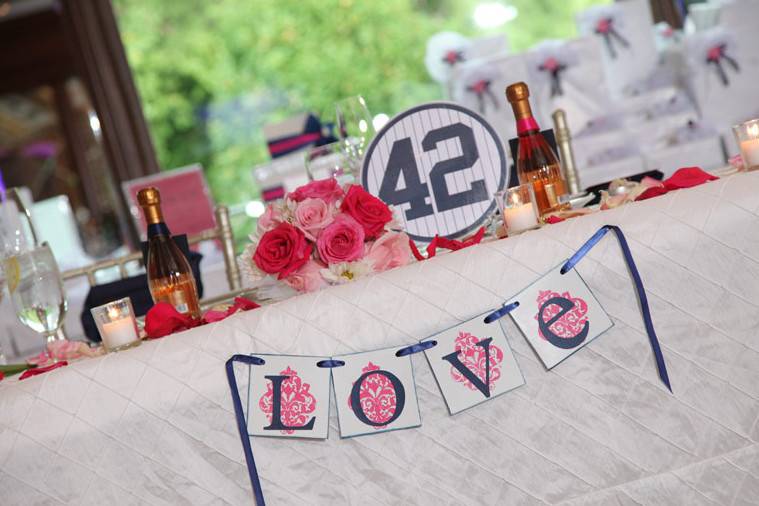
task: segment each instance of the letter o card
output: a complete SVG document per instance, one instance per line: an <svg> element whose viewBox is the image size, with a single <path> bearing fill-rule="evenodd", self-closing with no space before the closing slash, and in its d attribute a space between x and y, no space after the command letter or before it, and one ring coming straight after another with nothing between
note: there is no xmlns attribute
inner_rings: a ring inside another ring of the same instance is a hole
<svg viewBox="0 0 759 506"><path fill-rule="evenodd" d="M328 437L329 422L330 382L330 369L317 367L316 363L330 357L322 357L275 355L256 354L265 360L265 365L250 365L250 373L247 422L249 434L254 436L285 437L324 439Z"/></svg>
<svg viewBox="0 0 759 506"><path fill-rule="evenodd" d="M487 313L441 332L427 339L437 341L437 345L424 351L444 398L450 414L454 414L498 396L524 384L524 379L513 355L501 326L497 323L485 324L484 319Z"/></svg>
<svg viewBox="0 0 759 506"><path fill-rule="evenodd" d="M410 356L398 357L394 354L401 347L394 347L375 351L333 357L333 359L344 361L346 365L332 369L334 387L340 432L342 438L421 426L421 422Z"/></svg>
<svg viewBox="0 0 759 506"><path fill-rule="evenodd" d="M509 314L518 326L547 369L550 369L613 326L613 322L574 268L563 275L560 271L562 264L550 271L506 303L518 301L520 305Z"/></svg>

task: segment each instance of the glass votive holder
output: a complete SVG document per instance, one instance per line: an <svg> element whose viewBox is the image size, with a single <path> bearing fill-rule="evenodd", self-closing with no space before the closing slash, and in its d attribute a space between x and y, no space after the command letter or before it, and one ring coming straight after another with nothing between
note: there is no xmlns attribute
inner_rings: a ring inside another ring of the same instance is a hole
<svg viewBox="0 0 759 506"><path fill-rule="evenodd" d="M533 187L530 183L520 185L495 193L498 206L503 218L507 233L512 235L538 227L539 223L538 207L536 203Z"/></svg>
<svg viewBox="0 0 759 506"><path fill-rule="evenodd" d="M737 125L733 125L733 131L739 146L745 169L747 171L759 169L759 119L753 119Z"/></svg>
<svg viewBox="0 0 759 506"><path fill-rule="evenodd" d="M141 344L136 320L130 298L126 297L91 309L91 313L96 324L104 346L107 352L120 351Z"/></svg>

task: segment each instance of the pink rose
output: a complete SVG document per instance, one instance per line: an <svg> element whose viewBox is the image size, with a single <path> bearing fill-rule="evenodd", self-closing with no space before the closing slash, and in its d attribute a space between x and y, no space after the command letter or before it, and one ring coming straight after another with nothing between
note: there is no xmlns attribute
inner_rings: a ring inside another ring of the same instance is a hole
<svg viewBox="0 0 759 506"><path fill-rule="evenodd" d="M349 262L360 259L364 253L364 241L365 237L363 229L359 223L348 215L340 214L335 217L333 222L323 229L318 238L317 243L317 250L322 260L329 264L344 262Z"/></svg>
<svg viewBox="0 0 759 506"><path fill-rule="evenodd" d="M318 234L323 228L333 221L332 211L329 205L323 200L311 198L307 198L299 203L295 211L295 225L304 232L305 236L314 242Z"/></svg>
<svg viewBox="0 0 759 506"><path fill-rule="evenodd" d="M287 223L280 223L274 228L264 233L260 239L253 256L253 260L257 267L268 274L278 274L278 279L283 279L301 267L309 260L312 250L312 245L308 243L302 231Z"/></svg>
<svg viewBox="0 0 759 506"><path fill-rule="evenodd" d="M386 224L390 222L393 218L392 213L388 206L381 200L370 194L359 185L351 185L340 207L341 211L353 217L363 227L365 234L368 239L373 239L381 235Z"/></svg>
<svg viewBox="0 0 759 506"><path fill-rule="evenodd" d="M335 178L326 179L313 181L305 185L298 188L287 195L287 198L299 203L307 198L321 199L328 203L332 203L342 198L344 193L342 189Z"/></svg>
<svg viewBox="0 0 759 506"><path fill-rule="evenodd" d="M370 246L367 254L366 259L370 261L375 271L383 271L408 264L410 260L411 250L409 243L409 238L406 233L400 232L386 232Z"/></svg>
<svg viewBox="0 0 759 506"><path fill-rule="evenodd" d="M299 292L310 292L318 290L327 285L320 272L324 266L318 262L310 260L294 273L284 279L284 282L294 289Z"/></svg>
<svg viewBox="0 0 759 506"><path fill-rule="evenodd" d="M280 210L275 208L276 207L272 204L267 205L264 213L257 219L257 229L259 235L274 228L279 223L283 221Z"/></svg>

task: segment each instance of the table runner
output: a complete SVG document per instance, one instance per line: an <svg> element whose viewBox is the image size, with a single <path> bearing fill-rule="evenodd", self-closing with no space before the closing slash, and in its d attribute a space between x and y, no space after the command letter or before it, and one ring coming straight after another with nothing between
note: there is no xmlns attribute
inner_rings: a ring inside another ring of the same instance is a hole
<svg viewBox="0 0 759 506"><path fill-rule="evenodd" d="M422 418L421 428L340 441L333 407L328 442L253 438L252 443L268 504L753 504L759 491L759 174L743 174L452 253L345 285L301 296L98 359L85 360L26 381L0 381L0 489L7 504L251 504L252 497L224 373L224 361L235 353L337 354L407 344L496 306L567 257L604 223L623 228L644 281L674 391L671 395L659 382L632 286L616 241L607 237L576 266L612 318L616 326L548 373L510 320L506 322L508 338L526 379L526 385L495 400L450 417L423 356L412 355ZM237 376L245 390L246 371L240 368Z"/></svg>

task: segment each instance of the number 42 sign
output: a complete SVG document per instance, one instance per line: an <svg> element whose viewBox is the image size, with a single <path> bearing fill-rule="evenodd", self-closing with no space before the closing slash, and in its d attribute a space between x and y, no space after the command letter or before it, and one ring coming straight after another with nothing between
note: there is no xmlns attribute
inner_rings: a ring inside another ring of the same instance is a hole
<svg viewBox="0 0 759 506"><path fill-rule="evenodd" d="M508 167L502 143L494 130L481 116L470 110L452 103L435 102L416 106L396 116L379 132L367 150L362 172L362 185L371 193L387 203L400 209L406 232L416 241L430 241L436 234L450 238L465 235L477 229L496 208L495 193L506 186L508 179Z"/></svg>

